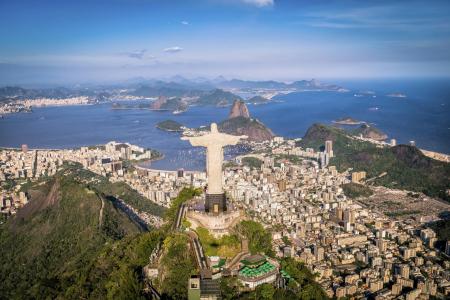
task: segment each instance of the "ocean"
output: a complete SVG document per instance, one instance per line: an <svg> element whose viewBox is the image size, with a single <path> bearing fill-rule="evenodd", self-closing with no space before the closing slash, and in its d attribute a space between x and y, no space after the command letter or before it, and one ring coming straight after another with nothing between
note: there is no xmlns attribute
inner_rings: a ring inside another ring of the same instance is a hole
<svg viewBox="0 0 450 300"><path fill-rule="evenodd" d="M262 105L249 105L250 114L272 129L275 134L291 138L302 137L310 125L316 122L330 124L334 120L347 116L373 124L399 143L407 143L413 139L420 148L450 154L450 80L411 80L365 81L333 81L352 91L348 92L302 92L276 96L276 102ZM22 144L27 144L31 148L70 148L90 145L103 144L111 140L126 142L156 149L165 155L164 159L151 163L151 168L162 169L171 169L204 170L204 151L200 148L192 148L187 141L180 141L179 134L161 131L155 127L156 123L170 118L189 127L196 127L225 119L230 108L204 107L190 107L186 113L176 115L166 112L134 109L130 110L113 110L110 103L98 105L36 108L32 113L6 115L0 121L0 147L18 147ZM404 93L407 98L389 97L391 93ZM237 153L229 151L225 153L228 158Z"/></svg>

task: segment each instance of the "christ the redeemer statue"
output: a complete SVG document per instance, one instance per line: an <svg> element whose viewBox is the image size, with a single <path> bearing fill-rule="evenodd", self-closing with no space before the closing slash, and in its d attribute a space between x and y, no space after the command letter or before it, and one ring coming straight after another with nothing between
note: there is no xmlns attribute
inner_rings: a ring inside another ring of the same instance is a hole
<svg viewBox="0 0 450 300"><path fill-rule="evenodd" d="M226 206L225 195L222 188L222 174L223 152L223 147L229 145L236 145L240 139L246 139L248 136L237 136L221 133L218 131L216 123L211 123L211 132L205 135L194 137L182 137L182 140L188 140L192 146L201 146L207 148L207 157L206 161L207 179L208 184L205 205L205 211L208 212L213 211L215 214L226 210Z"/></svg>

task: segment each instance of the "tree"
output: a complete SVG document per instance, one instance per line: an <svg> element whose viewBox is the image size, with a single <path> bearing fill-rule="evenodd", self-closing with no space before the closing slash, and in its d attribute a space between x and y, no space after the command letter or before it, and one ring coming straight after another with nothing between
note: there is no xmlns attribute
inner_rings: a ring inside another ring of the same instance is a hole
<svg viewBox="0 0 450 300"><path fill-rule="evenodd" d="M312 300L327 299L327 297L320 285L315 282L315 275L301 262L299 262L291 258L286 258L281 261L281 265L282 269L288 273L292 278L288 285L289 289L296 293L298 299L307 300Z"/></svg>
<svg viewBox="0 0 450 300"><path fill-rule="evenodd" d="M189 251L187 245L188 239L186 235L177 233L173 233L164 240L164 255L161 261L162 266L165 271L164 277L161 286L163 295L171 299L185 299L187 294L187 284L188 280L195 270L195 265Z"/></svg>
<svg viewBox="0 0 450 300"><path fill-rule="evenodd" d="M243 221L238 224L235 228L239 235L243 236L249 240L249 249L251 253L264 253L270 256L274 256L274 252L272 248L272 238L270 233L264 229L264 227L260 223L250 220L246 220L248 221Z"/></svg>
<svg viewBox="0 0 450 300"><path fill-rule="evenodd" d="M275 292L275 288L270 284L262 284L256 288L256 294L259 300L260 299L265 300L272 300Z"/></svg>
<svg viewBox="0 0 450 300"><path fill-rule="evenodd" d="M241 286L241 284L237 277L223 277L220 282L220 287L221 291L222 299L226 300L230 300L238 298L239 294L239 289Z"/></svg>

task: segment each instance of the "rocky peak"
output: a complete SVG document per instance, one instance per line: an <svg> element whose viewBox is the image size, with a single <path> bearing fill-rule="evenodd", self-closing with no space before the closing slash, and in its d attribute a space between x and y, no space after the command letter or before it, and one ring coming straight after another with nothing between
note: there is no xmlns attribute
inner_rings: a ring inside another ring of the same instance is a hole
<svg viewBox="0 0 450 300"><path fill-rule="evenodd" d="M241 100L235 100L230 111L229 118L228 116L229 119L239 117L250 118L249 110L248 109L245 103Z"/></svg>
<svg viewBox="0 0 450 300"><path fill-rule="evenodd" d="M167 98L168 97L161 96L160 95L156 101L152 102L151 107L151 109L155 109L156 110L161 109L161 107L165 102L166 104Z"/></svg>

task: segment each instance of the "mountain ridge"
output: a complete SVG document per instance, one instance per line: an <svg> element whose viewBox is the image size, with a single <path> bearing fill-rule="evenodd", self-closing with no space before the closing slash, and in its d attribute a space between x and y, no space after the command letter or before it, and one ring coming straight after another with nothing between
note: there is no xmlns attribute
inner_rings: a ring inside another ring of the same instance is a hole
<svg viewBox="0 0 450 300"><path fill-rule="evenodd" d="M450 178L450 164L432 159L424 155L418 148L408 145L399 145L392 147L378 147L374 144L366 141L362 141L352 137L349 133L342 129L316 123L309 128L298 145L304 147L309 147L319 151L323 151L325 140L332 140L335 157L331 158L330 164L336 166L340 172L342 172L352 167L353 171L365 171L368 178L375 178L372 183L390 188L404 189L418 192L422 192L428 196L437 197L450 202L450 197L446 192L450 187L450 183L447 178ZM381 174L385 175L378 177Z"/></svg>

